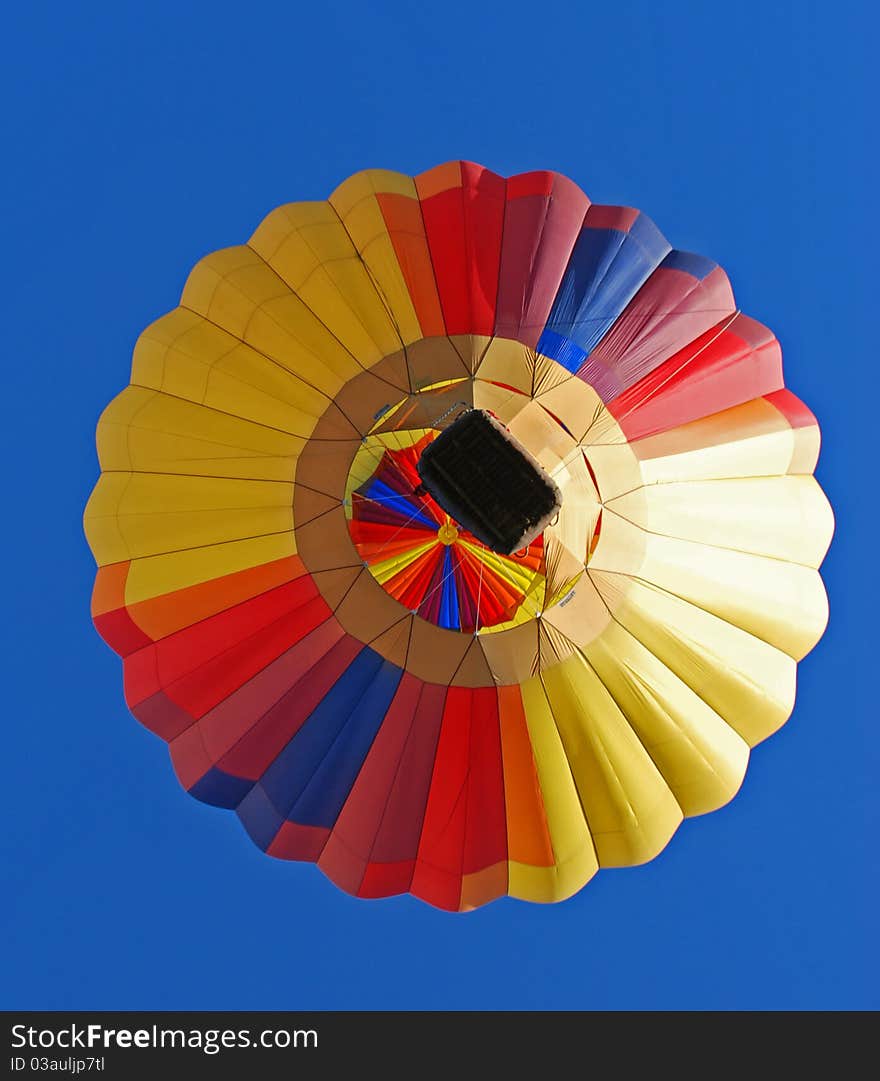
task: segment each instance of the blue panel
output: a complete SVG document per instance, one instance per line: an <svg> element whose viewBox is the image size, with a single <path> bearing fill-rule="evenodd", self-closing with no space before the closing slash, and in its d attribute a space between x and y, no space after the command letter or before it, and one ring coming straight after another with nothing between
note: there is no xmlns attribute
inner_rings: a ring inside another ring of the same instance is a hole
<svg viewBox="0 0 880 1081"><path fill-rule="evenodd" d="M672 269L684 272L701 281L707 277L718 266L715 262L700 255L676 250L671 250L660 265L662 269Z"/></svg>
<svg viewBox="0 0 880 1081"><path fill-rule="evenodd" d="M553 331L545 329L542 333L537 345L537 352L556 361L568 370L573 372L579 369L586 358L587 354L583 350L561 335Z"/></svg>
<svg viewBox="0 0 880 1081"><path fill-rule="evenodd" d="M612 326L629 301L669 251L669 245L650 220L640 213L627 233L613 229L583 229L576 243L545 328L538 345L538 351L556 360L569 371L575 371Z"/></svg>
<svg viewBox="0 0 880 1081"><path fill-rule="evenodd" d="M217 768L213 767L198 781L189 790L190 794L201 801L212 805L227 808L234 808L239 804L254 784L252 780L235 776Z"/></svg>
<svg viewBox="0 0 880 1081"><path fill-rule="evenodd" d="M335 738L327 745L320 758L313 757L311 777L287 817L298 824L332 828L351 789L395 694L402 675L401 668L379 658L381 663L368 687L359 697L354 709L344 721ZM302 731L312 724L311 717ZM364 652L378 656L369 649Z"/></svg>
<svg viewBox="0 0 880 1081"><path fill-rule="evenodd" d="M383 659L375 651L365 648L360 652L262 776L260 785L282 817L286 817L310 781L315 771L349 718L357 709L360 702L382 665Z"/></svg>
<svg viewBox="0 0 880 1081"><path fill-rule="evenodd" d="M439 620L441 627L452 629L460 629L460 622L458 602L451 551L448 545L445 550L443 568L443 586L441 596Z"/></svg>
<svg viewBox="0 0 880 1081"><path fill-rule="evenodd" d="M421 522L432 529L436 529L437 525L427 514L416 509L413 502L418 498L412 494L401 494L375 478L366 490L362 490L362 494L367 498L391 509L400 514L406 519Z"/></svg>
<svg viewBox="0 0 880 1081"><path fill-rule="evenodd" d="M266 793L260 785L256 785L249 792L238 807L237 813L250 837L264 851L269 847L283 824L284 818L272 804Z"/></svg>

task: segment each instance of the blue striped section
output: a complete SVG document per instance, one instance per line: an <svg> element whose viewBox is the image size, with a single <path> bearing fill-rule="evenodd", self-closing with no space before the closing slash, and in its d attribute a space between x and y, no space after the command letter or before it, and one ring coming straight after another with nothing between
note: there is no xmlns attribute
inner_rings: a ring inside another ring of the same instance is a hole
<svg viewBox="0 0 880 1081"><path fill-rule="evenodd" d="M584 350L565 337L553 331L544 329L537 345L537 352L545 356L555 360L570 372L578 371L586 358L587 354Z"/></svg>
<svg viewBox="0 0 880 1081"><path fill-rule="evenodd" d="M240 819L251 838L264 852L271 844L284 822L284 817L273 805L263 788L258 783L250 791L238 807L238 814Z"/></svg>
<svg viewBox="0 0 880 1081"><path fill-rule="evenodd" d="M433 529L437 528L436 524L428 516L413 505L413 496L397 492L379 480L373 479L368 488L362 490L362 494L367 498L388 507L408 519L412 516L411 520L421 522Z"/></svg>
<svg viewBox="0 0 880 1081"><path fill-rule="evenodd" d="M235 808L247 794L254 784L252 780L232 775L214 766L188 790L190 794L201 801L212 805L227 808Z"/></svg>
<svg viewBox="0 0 880 1081"><path fill-rule="evenodd" d="M712 271L716 269L718 264L709 259L697 254L675 250L671 250L659 266L664 269L671 269L684 272L701 281L705 279Z"/></svg>
<svg viewBox="0 0 880 1081"><path fill-rule="evenodd" d="M241 803L239 814L252 837L264 848L270 843L285 819L304 825L332 827L358 773L397 688L403 671L369 648L364 648L266 771L260 782Z"/></svg>
<svg viewBox="0 0 880 1081"><path fill-rule="evenodd" d="M440 604L439 623L441 627L452 629L460 629L460 622L458 602L451 550L447 545L445 552L442 573L443 585Z"/></svg>
<svg viewBox="0 0 880 1081"><path fill-rule="evenodd" d="M628 232L612 229L583 228L576 243L545 328L538 343L538 352L555 360L570 371L575 371L608 331L630 300L670 250L668 243L650 219L640 213Z"/></svg>

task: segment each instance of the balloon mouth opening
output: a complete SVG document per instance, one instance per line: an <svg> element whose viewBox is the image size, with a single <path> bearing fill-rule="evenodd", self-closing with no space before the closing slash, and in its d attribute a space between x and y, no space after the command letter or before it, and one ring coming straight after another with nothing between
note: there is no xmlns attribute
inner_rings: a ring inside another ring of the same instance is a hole
<svg viewBox="0 0 880 1081"><path fill-rule="evenodd" d="M421 482L418 491L427 492L455 523L469 532L491 550L508 556L527 547L556 519L563 503L560 489L539 463L496 417L487 410L471 408L462 413L423 450L416 466Z"/></svg>

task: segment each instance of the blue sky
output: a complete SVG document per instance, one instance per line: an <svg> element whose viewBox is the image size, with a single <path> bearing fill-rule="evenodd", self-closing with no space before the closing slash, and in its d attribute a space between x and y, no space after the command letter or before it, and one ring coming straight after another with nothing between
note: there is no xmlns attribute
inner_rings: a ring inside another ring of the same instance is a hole
<svg viewBox="0 0 880 1081"><path fill-rule="evenodd" d="M876 223L868 198L877 182L872 46L878 16L861 3L759 2L483 3L156 3L146 5L33 3L7 14L2 57L5 347L5 581L3 734L6 816L2 833L3 1007L63 1009L783 1009L877 1008L877 809L876 456L877 383L873 323ZM92 629L88 609L94 565L80 528L82 508L97 475L93 427L104 404L127 382L131 350L140 328L175 305L189 267L206 252L243 241L267 211L282 202L325 197L347 174L371 165L412 173L461 156L505 174L548 167L572 176L596 202L636 205L652 217L675 246L708 255L728 270L741 309L772 327L783 344L788 386L817 412L825 440L817 474L835 507L838 531L823 570L832 606L828 634L800 667L798 700L792 722L755 751L743 788L728 808L685 823L659 858L643 868L601 872L585 890L560 906L533 906L505 899L464 917L448 916L408 897L370 903L349 898L310 866L277 862L260 854L230 815L194 801L176 785L164 745L130 718L122 699L120 663Z"/></svg>

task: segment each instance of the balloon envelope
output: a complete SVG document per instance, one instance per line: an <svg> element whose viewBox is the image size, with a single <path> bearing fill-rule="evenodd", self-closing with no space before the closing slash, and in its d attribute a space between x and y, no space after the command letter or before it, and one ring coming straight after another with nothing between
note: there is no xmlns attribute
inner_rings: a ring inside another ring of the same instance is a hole
<svg viewBox="0 0 880 1081"><path fill-rule="evenodd" d="M124 659L125 699L138 720L168 742L176 775L195 798L234 810L253 840L271 856L315 862L339 887L364 898L409 892L443 909L467 910L505 894L533 901L558 901L582 887L600 867L644 863L664 848L682 819L726 804L741 784L751 747L783 725L794 704L796 665L825 630L827 604L818 569L832 535L832 512L813 477L820 432L811 412L784 387L780 348L771 331L738 311L725 273L707 258L675 250L639 210L593 204L571 180L548 171L503 178L473 163L451 162L414 178L378 169L355 174L323 202L289 204L269 213L246 245L214 252L193 268L178 307L144 330L135 348L130 384L105 410L96 433L102 473L85 512L85 529L98 564L92 611L98 631ZM480 412L517 458L487 434L444 452L440 440L460 418Z"/></svg>

